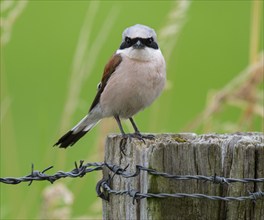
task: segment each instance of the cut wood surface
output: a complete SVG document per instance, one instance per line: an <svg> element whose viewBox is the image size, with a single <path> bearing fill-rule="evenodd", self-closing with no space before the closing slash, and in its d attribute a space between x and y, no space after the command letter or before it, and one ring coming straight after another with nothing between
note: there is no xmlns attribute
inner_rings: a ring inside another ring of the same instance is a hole
<svg viewBox="0 0 264 220"><path fill-rule="evenodd" d="M154 140L145 140L145 143L135 139L127 140L124 150L125 156L120 150L120 143L123 138L119 135L109 135L106 142L105 149L105 162L118 165L124 168L129 164L127 172L135 172L136 165L141 165L158 171L176 175L197 175L212 176L216 175L228 178L264 178L264 137L263 133L256 133L212 134L198 135L193 133L171 134L157 134ZM195 219L201 220L208 219L212 220L217 219L237 220L248 219L264 220L264 198L259 198L255 204L252 200L242 201L216 201L207 199L187 198L151 198L139 200L133 204L133 199L126 195L115 195L109 194L109 201L103 201L103 219L180 219L184 220ZM204 194L212 196L233 197L248 196L249 192L264 191L264 183L246 183L216 184L209 182L194 180L172 180L157 176L150 175L146 172L141 172L140 175L132 178L126 178L116 175L112 178L111 187L115 190L119 190L134 189L142 193L173 193ZM104 169L104 176L113 175L108 169Z"/></svg>

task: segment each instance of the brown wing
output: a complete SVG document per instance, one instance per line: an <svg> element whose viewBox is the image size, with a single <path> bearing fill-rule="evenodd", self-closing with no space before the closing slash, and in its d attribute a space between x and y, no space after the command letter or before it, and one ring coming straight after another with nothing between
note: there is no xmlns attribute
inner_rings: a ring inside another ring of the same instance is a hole
<svg viewBox="0 0 264 220"><path fill-rule="evenodd" d="M100 99L100 97L108 81L108 80L114 72L118 66L121 62L122 61L122 57L118 54L116 54L112 56L112 57L106 65L104 69L104 72L102 77L101 82L98 87L98 90L94 100L89 110L89 112L99 103Z"/></svg>

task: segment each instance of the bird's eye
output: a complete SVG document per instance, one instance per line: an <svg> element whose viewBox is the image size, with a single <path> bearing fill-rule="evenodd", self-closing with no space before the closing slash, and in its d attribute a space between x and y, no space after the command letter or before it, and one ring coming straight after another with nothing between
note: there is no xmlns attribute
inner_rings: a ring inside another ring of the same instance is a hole
<svg viewBox="0 0 264 220"><path fill-rule="evenodd" d="M129 44L131 43L131 39L128 37L126 37L125 40L126 43Z"/></svg>
<svg viewBox="0 0 264 220"><path fill-rule="evenodd" d="M153 37L149 37L151 38L148 38L148 43L150 44L154 41Z"/></svg>

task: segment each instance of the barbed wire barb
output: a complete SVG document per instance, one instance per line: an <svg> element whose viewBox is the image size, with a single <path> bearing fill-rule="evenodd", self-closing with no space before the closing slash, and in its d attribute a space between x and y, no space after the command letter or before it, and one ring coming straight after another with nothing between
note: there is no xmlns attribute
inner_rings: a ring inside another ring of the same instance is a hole
<svg viewBox="0 0 264 220"><path fill-rule="evenodd" d="M243 184L250 183L257 183L264 182L264 178L260 178L256 179L252 178L244 178L242 179L217 176L216 172L213 176L193 175L176 175L162 172L139 165L136 165L134 172L126 171L130 164L128 164L123 168L118 165L109 164L105 162L96 162L84 164L84 160L80 160L79 164L74 161L74 169L67 172L59 171L52 175L48 175L45 173L54 167L50 166L40 171L34 169L34 164L31 165L31 171L29 175L22 177L10 177L0 178L0 183L11 184L18 184L24 182L29 182L29 186L35 181L49 181L51 184L60 179L69 177L72 178L82 177L91 172L102 170L106 168L114 174L108 176L108 178L104 178L97 183L96 188L97 195L102 199L109 201L109 194L118 195L129 195L133 200L133 204L140 199L149 198L192 198L216 200L229 201L238 201L251 200L254 202L259 199L263 199L264 193L260 188L258 192L248 192L249 196L231 197L224 197L211 195L199 194L177 193L173 194L167 193L141 193L135 189L115 190L111 187L111 183L114 177L118 175L124 178L133 178L137 176L142 172L146 172L150 175L158 176L163 178L167 178L175 181L180 180L197 180L205 182L211 182L214 184L229 184L238 182Z"/></svg>
<svg viewBox="0 0 264 220"><path fill-rule="evenodd" d="M232 196L227 197L217 196L213 196L202 194L198 194L178 193L173 194L165 193L141 193L138 191L134 189L122 190L115 190L110 187L109 183L109 179L107 180L103 179L102 181L99 181L102 188L106 190L109 194L120 195L127 195L133 198L133 202L132 202L134 205L134 201L137 200L148 198L186 198L207 199L213 200L232 201L239 201L252 200L256 204L256 200L261 198L264 197L264 192L258 191L260 192L249 192L249 196L232 197ZM109 202L109 196L108 198L107 202L108 200Z"/></svg>

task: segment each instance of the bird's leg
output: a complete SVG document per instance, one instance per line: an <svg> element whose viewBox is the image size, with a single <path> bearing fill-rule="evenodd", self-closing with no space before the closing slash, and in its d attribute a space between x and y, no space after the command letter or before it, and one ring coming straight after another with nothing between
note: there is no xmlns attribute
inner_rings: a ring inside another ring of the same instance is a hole
<svg viewBox="0 0 264 220"><path fill-rule="evenodd" d="M140 134L140 132L137 127L132 117L129 118L129 119L134 129L135 133Z"/></svg>
<svg viewBox="0 0 264 220"><path fill-rule="evenodd" d="M154 139L155 136L153 135L142 135L138 129L132 117L129 118L129 119L134 129L135 133L131 135L134 135L132 136L139 139L143 141L143 143L144 141L145 143L144 138L147 139Z"/></svg>
<svg viewBox="0 0 264 220"><path fill-rule="evenodd" d="M119 116L114 116L114 117L117 123L122 135L122 139L120 143L120 148L121 152L125 155L124 151L126 143L127 143L127 139L136 138L144 142L145 144L145 140L143 139L153 139L156 137L153 135L142 135L138 129L134 121L131 116L129 119L135 131L135 132L131 134L127 134L125 133L120 120Z"/></svg>
<svg viewBox="0 0 264 220"><path fill-rule="evenodd" d="M131 138L126 134L125 133L121 123L119 116L115 115L114 117L117 123L122 135L122 140L120 142L120 147L119 145L121 153L124 153L122 154L126 155L124 151L126 143L127 143L127 139L128 137Z"/></svg>
<svg viewBox="0 0 264 220"><path fill-rule="evenodd" d="M115 115L114 117L117 123L123 137L126 136L126 135L122 126L119 116Z"/></svg>

